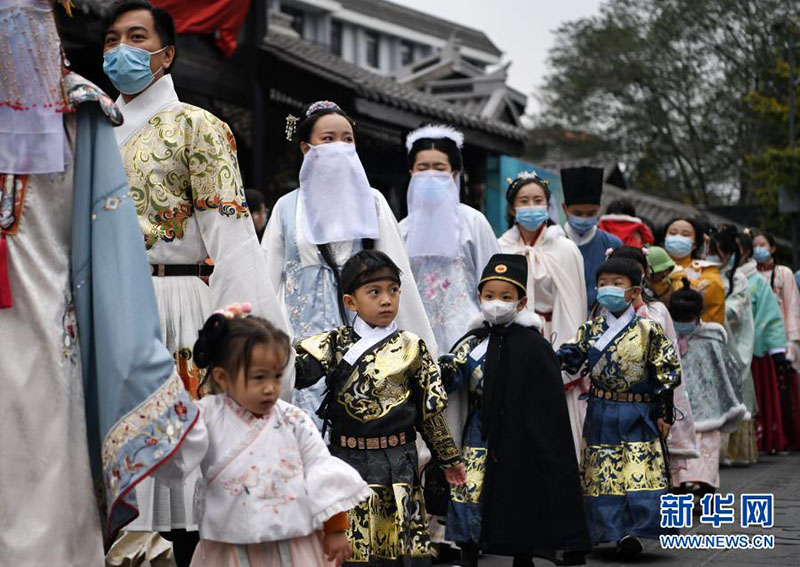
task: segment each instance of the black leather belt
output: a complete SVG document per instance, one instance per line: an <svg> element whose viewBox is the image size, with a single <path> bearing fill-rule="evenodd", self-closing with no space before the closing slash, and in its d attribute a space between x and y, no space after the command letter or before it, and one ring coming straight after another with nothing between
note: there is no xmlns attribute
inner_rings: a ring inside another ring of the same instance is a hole
<svg viewBox="0 0 800 567"><path fill-rule="evenodd" d="M167 265L163 264L151 264L151 275L158 277L185 276L190 276L205 277L210 276L213 272L214 266L205 264L171 264Z"/></svg>
<svg viewBox="0 0 800 567"><path fill-rule="evenodd" d="M591 397L601 398L607 400L624 402L645 403L649 403L652 399L652 395L645 393L646 394L634 393L605 391L597 388L591 388Z"/></svg>
<svg viewBox="0 0 800 567"><path fill-rule="evenodd" d="M401 432L396 434L385 436L364 438L339 434L331 434L331 442L336 444L344 448L354 449L371 450L382 449L404 445L415 441L416 437L416 432L412 430L409 432Z"/></svg>

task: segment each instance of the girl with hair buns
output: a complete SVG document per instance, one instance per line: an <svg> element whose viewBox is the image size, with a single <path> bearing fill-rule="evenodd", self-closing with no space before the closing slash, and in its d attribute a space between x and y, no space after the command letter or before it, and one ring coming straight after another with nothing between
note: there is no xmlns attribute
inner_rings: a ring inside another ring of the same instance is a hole
<svg viewBox="0 0 800 567"><path fill-rule="evenodd" d="M312 420L302 410L280 399L281 383L291 352L289 337L264 319L248 315L250 306L235 304L208 318L193 349L195 364L207 370L206 377L221 394L205 396L196 403L200 410L198 420L178 451L153 474L164 480L180 479L198 467L201 475L195 494L195 509L201 538L191 562L192 567L231 567L244 564L254 567L339 567L353 553L345 533L348 527L346 512L368 498L371 491L353 467L331 456Z"/></svg>
<svg viewBox="0 0 800 567"><path fill-rule="evenodd" d="M543 336L550 341L556 349L573 336L576 330L586 320L587 302L583 258L576 244L567 238L564 231L557 223L557 210L553 201L548 182L535 173L521 172L515 180L510 180L506 195L510 228L498 240L502 253L523 254L528 259L527 308L535 311L544 321ZM565 386L574 442L579 460L586 403L578 398L588 386L582 379L571 380L564 374Z"/></svg>
<svg viewBox="0 0 800 567"><path fill-rule="evenodd" d="M782 312L787 341L787 357L792 363L793 370L781 373L781 404L785 430L792 449L800 449L800 385L797 374L800 369L800 296L791 269L786 266L777 264L775 260L777 249L775 238L770 233L757 234L753 239L754 252L753 256L757 263L758 273L771 287Z"/></svg>
<svg viewBox="0 0 800 567"><path fill-rule="evenodd" d="M371 187L357 153L353 121L335 102L319 101L308 106L300 119L291 116L287 117L287 138L292 139L296 133L303 158L299 176L299 188L278 199L261 242L267 256L268 273L287 309L289 322L296 337L305 337L352 323L353 319L342 303L340 272L346 260L362 249L374 249L386 253L402 271L403 301L397 319L400 326L422 338L434 356L439 351L415 283L397 221L383 195ZM309 413L321 430L322 424L316 413L324 396L325 382L321 381L306 389L294 392L292 401ZM285 384L284 389L291 391L293 384Z"/></svg>

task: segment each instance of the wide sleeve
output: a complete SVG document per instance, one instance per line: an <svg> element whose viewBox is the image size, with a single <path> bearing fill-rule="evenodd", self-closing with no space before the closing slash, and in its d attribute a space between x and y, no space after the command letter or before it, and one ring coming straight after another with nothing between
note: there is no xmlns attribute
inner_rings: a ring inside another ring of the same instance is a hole
<svg viewBox="0 0 800 567"><path fill-rule="evenodd" d="M584 263L582 254L576 245L562 234L549 235L540 252L535 246L532 250L536 253L536 260L544 263L545 269L552 279L556 287L552 316L552 331L554 336L548 337L556 348L573 335L578 327L586 321L587 307L587 294L584 275ZM555 232L563 231L560 227L554 226L546 230Z"/></svg>
<svg viewBox="0 0 800 567"><path fill-rule="evenodd" d="M441 466L446 468L455 464L460 460L460 454L451 433L444 411L447 404L447 397L436 364L428 351L424 341L420 340L418 357L419 363L412 379L412 386L417 407L417 428L420 432L425 442L437 459Z"/></svg>
<svg viewBox="0 0 800 567"><path fill-rule="evenodd" d="M336 330L317 334L302 340L295 346L296 353L295 364L295 389L301 389L307 388L315 384L324 376L330 375L335 370L335 345L337 334Z"/></svg>
<svg viewBox="0 0 800 567"><path fill-rule="evenodd" d="M316 427L308 416L301 410L292 406L287 411L292 412L297 422L294 430L303 463L304 477L307 493L312 496L309 500L313 524L317 529L321 528L323 523L337 514L351 509L370 497L371 490L356 470L343 461L331 455Z"/></svg>
<svg viewBox="0 0 800 567"><path fill-rule="evenodd" d="M702 291L704 302L704 310L700 318L705 322L713 322L724 326L725 316L725 292L724 285L719 272L717 268L708 268L703 271L703 287Z"/></svg>
<svg viewBox="0 0 800 567"><path fill-rule="evenodd" d="M469 225L471 232L471 238L469 242L470 253L475 277L475 281L480 281L484 269L493 255L500 253L500 248L496 237L492 228L485 216L477 211L474 211L475 214L470 214Z"/></svg>
<svg viewBox="0 0 800 567"><path fill-rule="evenodd" d="M587 359L590 346L588 340L588 334L591 321L588 321L580 326L575 336L570 341L563 343L556 353L563 371L572 374L577 374Z"/></svg>
<svg viewBox="0 0 800 567"><path fill-rule="evenodd" d="M785 266L779 266L774 269L779 270L782 284L781 289L784 317L784 323L787 339L794 342L800 341L800 292L797 287L794 277L790 269Z"/></svg>
<svg viewBox="0 0 800 567"><path fill-rule="evenodd" d="M420 337L426 344L434 357L438 354L438 346L414 278L399 225L386 200L380 192L374 191L377 206L380 237L375 244L376 250L383 252L391 258L401 271L401 278L402 298L396 320L399 328L410 332Z"/></svg>
<svg viewBox="0 0 800 567"><path fill-rule="evenodd" d="M195 120L189 165L194 212L203 241L214 266L209 282L212 310L220 309L237 302L252 304L253 313L268 320L292 338L292 331L288 323L285 310L277 298L276 287L270 279L264 254L258 241L245 199L236 153L235 140L228 126L208 113L204 113ZM290 358L282 385L282 397L289 396L294 380L293 372L294 366Z"/></svg>
<svg viewBox="0 0 800 567"><path fill-rule="evenodd" d="M263 235L261 243L262 250L264 251L267 268L267 272L270 281L273 285L279 297L282 297L283 278L285 261L285 237L283 223L283 209L286 205L286 199L280 198L276 203L273 209Z"/></svg>
<svg viewBox="0 0 800 567"><path fill-rule="evenodd" d="M760 314L757 319L758 330L762 332L763 343L770 354L786 351L786 335L783 323L782 315L775 296L768 284L758 277L759 305Z"/></svg>
<svg viewBox="0 0 800 567"><path fill-rule="evenodd" d="M681 365L675 346L658 323L654 321L648 321L649 331L649 343L647 357L647 363L653 377L658 382L656 393L669 389L673 389L681 383Z"/></svg>
<svg viewBox="0 0 800 567"><path fill-rule="evenodd" d="M186 435L183 442L176 452L171 455L169 459L154 471L153 475L163 481L175 484L181 483L192 471L198 467L206 455L209 445L208 429L205 418L206 408L199 407L199 415L194 427ZM202 402L197 405L202 407Z"/></svg>
<svg viewBox="0 0 800 567"><path fill-rule="evenodd" d="M466 386L469 382L470 370L469 356L473 349L477 345L474 337L470 336L463 340L453 348L452 352L440 357L439 362L439 366L442 381L448 394L459 390Z"/></svg>

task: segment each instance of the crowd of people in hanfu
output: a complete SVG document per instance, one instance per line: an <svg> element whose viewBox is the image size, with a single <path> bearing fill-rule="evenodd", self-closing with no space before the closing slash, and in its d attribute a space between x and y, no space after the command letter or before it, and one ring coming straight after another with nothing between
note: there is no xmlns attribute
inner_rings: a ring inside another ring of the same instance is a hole
<svg viewBox="0 0 800 567"><path fill-rule="evenodd" d="M143 0L121 1L110 13L104 29L102 69L120 94L116 100L68 68L52 11L71 8L69 0L0 0L0 376L0 564L24 567L126 565L168 557L180 567L415 567L446 559L455 566L477 567L483 554L511 555L514 567L530 567L538 557L563 565L582 564L596 546L611 545L626 560L641 554L643 540L671 532L660 523L660 496L679 492L699 499L720 488L720 466L755 464L761 455L800 449L800 293L792 270L776 263L776 240L769 234L683 215L656 229L621 200L600 211L604 170L587 166L560 170L561 204L540 172L523 171L507 183L508 228L498 238L483 213L463 203L465 135L448 124L424 123L406 137L407 217L398 222L382 193L371 186L358 154L358 126L338 104L324 99L287 118L285 136L303 153L298 188L281 196L267 217L262 193L243 189L234 137L225 123L204 109L179 101L170 72L176 63L175 26L169 14Z"/></svg>

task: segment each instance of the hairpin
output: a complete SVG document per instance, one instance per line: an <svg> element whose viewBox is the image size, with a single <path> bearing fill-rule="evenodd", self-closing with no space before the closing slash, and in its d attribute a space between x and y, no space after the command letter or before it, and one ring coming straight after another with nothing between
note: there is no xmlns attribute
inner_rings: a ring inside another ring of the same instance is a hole
<svg viewBox="0 0 800 567"><path fill-rule="evenodd" d="M606 249L604 254L606 259L608 259L614 251L614 249L610 247Z"/></svg>
<svg viewBox="0 0 800 567"><path fill-rule="evenodd" d="M299 118L291 114L286 116L285 122L285 134L288 141L292 140L296 131L297 122L299 121Z"/></svg>
<svg viewBox="0 0 800 567"><path fill-rule="evenodd" d="M341 109L335 102L325 100L321 100L313 103L309 106L305 113L306 118L307 117L316 112L323 110L329 109L333 109L341 111Z"/></svg>
<svg viewBox="0 0 800 567"><path fill-rule="evenodd" d="M645 256L648 256L650 253L650 249L647 247L642 247L642 251Z"/></svg>
<svg viewBox="0 0 800 567"><path fill-rule="evenodd" d="M228 306L224 309L220 309L213 312L222 315L227 319L244 318L252 312L252 305L248 302L243 303L234 303Z"/></svg>

